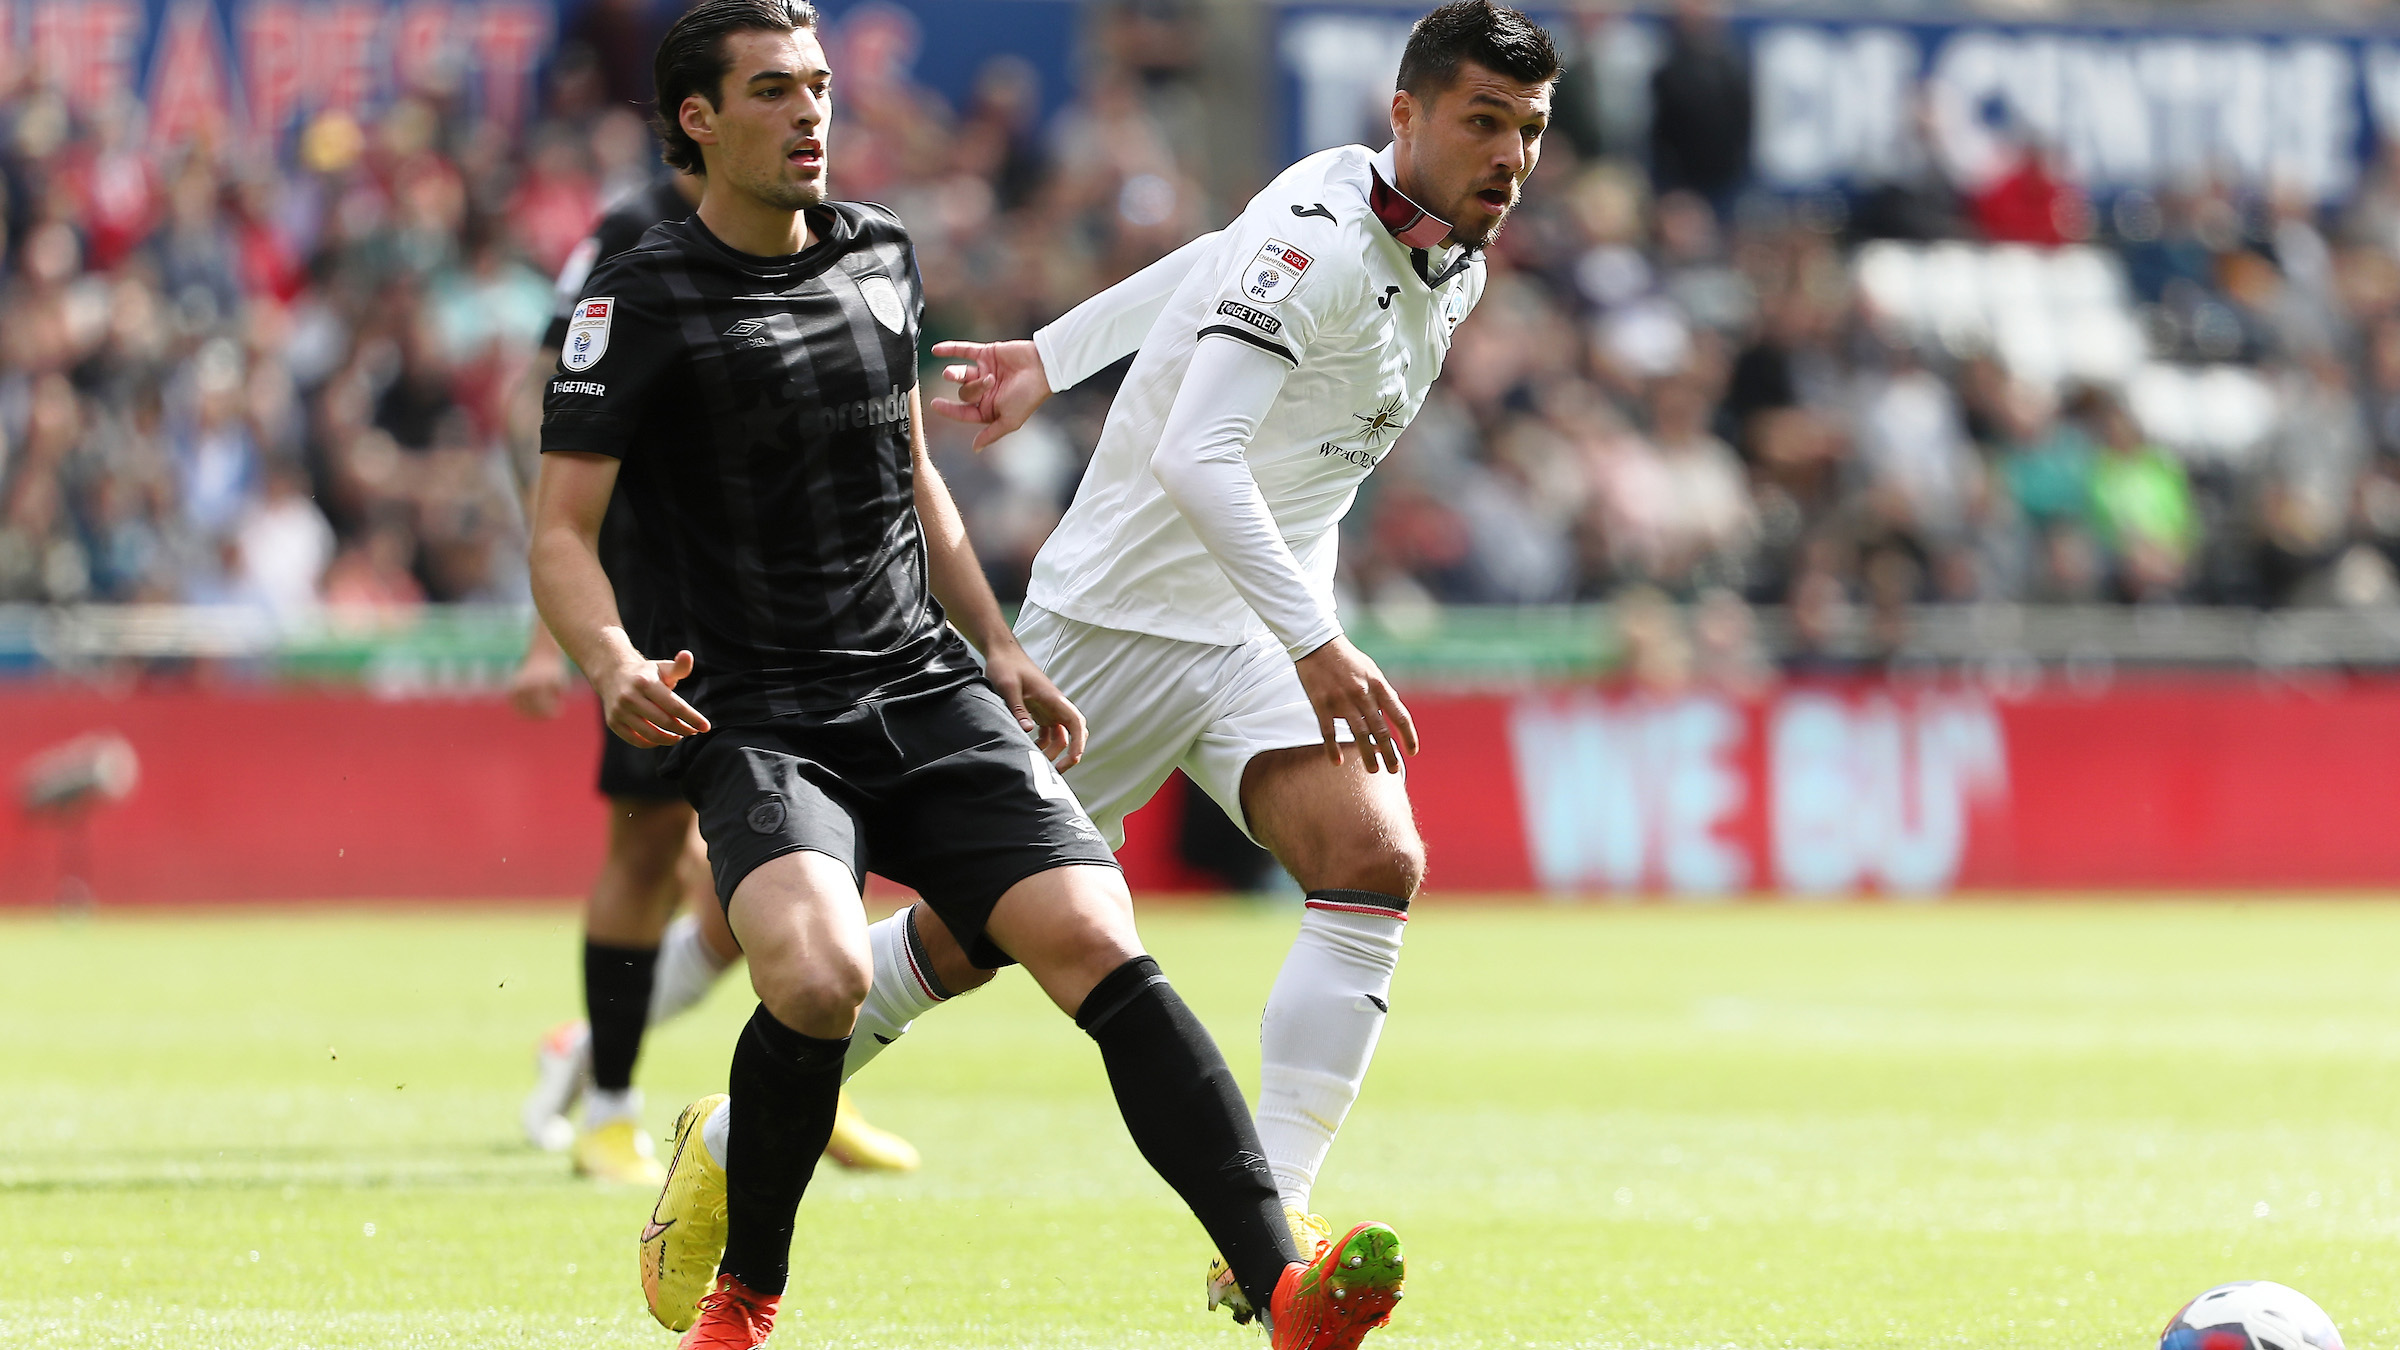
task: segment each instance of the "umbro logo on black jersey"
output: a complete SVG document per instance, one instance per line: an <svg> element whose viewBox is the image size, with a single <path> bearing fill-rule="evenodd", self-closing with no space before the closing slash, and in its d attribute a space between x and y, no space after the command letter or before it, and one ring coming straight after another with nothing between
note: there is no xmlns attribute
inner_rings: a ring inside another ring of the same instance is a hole
<svg viewBox="0 0 2400 1350"><path fill-rule="evenodd" d="M1334 215L1323 203L1316 203L1304 208L1296 204L1289 208L1297 218L1321 217L1331 221L1335 219Z"/></svg>
<svg viewBox="0 0 2400 1350"><path fill-rule="evenodd" d="M724 336L732 338L742 338L750 336L768 325L769 320L761 318L752 318L740 321L725 332Z"/></svg>
<svg viewBox="0 0 2400 1350"><path fill-rule="evenodd" d="M1215 312L1219 315L1231 317L1271 336L1279 333L1281 324L1279 319L1236 301L1221 301Z"/></svg>

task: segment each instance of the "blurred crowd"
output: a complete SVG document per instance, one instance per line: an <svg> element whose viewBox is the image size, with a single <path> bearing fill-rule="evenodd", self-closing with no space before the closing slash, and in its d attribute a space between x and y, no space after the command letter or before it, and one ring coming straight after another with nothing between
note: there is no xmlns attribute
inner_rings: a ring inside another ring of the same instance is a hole
<svg viewBox="0 0 2400 1350"><path fill-rule="evenodd" d="M2015 172L1968 192L1929 175L1861 199L1773 197L1749 187L1750 77L1720 23L1687 3L1649 65L1628 70L1599 19L1560 34L1573 59L1542 166L1492 260L1491 283L1422 415L1365 487L1346 527L1342 587L1356 604L1558 603L1620 595L1700 601L1734 625L1738 602L1792 604L1796 629L1847 605L1895 615L1916 602L1983 600L2376 604L2400 599L2400 166L2335 214L2204 183L2092 203L2030 143ZM0 79L0 602L212 602L369 621L432 601L521 601L526 593L521 492L538 425L536 349L554 304L550 279L604 206L660 171L643 117L649 36L631 4L595 3L563 38L533 123L511 134L475 120L441 90L413 92L366 125L332 113L309 122L283 166L200 149L158 156L139 144L135 106L83 108L7 70ZM956 106L912 84L889 15L833 30L843 82L834 166L839 195L890 203L912 226L928 291L926 338L1019 336L1240 208L1211 182L1199 9L1158 2L1095 7L1077 96L1049 117L1032 68L995 58ZM2247 459L2195 461L2151 441L2115 390L2019 380L1989 352L1914 345L1858 298L1852 253L1871 237L2098 244L2118 254L2154 349L2171 358L2253 363L2279 388L2280 430ZM937 420L935 447L1003 597L1014 598L1097 438L1113 376L1057 398L1030 427L980 457Z"/></svg>

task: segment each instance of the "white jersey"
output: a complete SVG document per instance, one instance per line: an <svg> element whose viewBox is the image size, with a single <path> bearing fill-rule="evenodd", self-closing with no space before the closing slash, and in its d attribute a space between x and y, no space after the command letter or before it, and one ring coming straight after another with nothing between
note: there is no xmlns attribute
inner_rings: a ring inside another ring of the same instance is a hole
<svg viewBox="0 0 2400 1350"><path fill-rule="evenodd" d="M1486 281L1482 257L1453 249L1413 250L1397 237L1408 202L1386 186L1394 176L1392 152L1349 146L1312 155L1283 172L1229 225L1087 303L1034 336L1053 388L1065 388L1122 357L1138 332L1139 350L1071 507L1034 561L1028 599L1043 609L1092 625L1228 647L1271 634L1296 658L1340 633L1331 602L1340 522L1371 472L1419 410L1446 357L1453 331L1480 298ZM1262 612L1236 586L1163 486L1151 463L1197 350L1210 340L1243 343L1289 364L1289 371L1243 452L1247 468L1301 576Z"/></svg>

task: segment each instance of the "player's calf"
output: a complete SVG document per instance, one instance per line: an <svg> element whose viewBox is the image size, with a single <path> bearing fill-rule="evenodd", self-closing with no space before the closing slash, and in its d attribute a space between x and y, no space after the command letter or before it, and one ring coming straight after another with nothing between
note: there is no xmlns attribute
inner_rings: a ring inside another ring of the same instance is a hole
<svg viewBox="0 0 2400 1350"><path fill-rule="evenodd" d="M1127 1130L1145 1158L1198 1218L1255 1306L1265 1306L1296 1251L1246 1104L1218 1047L1151 958L1141 953L1122 874L1111 868L1069 865L1037 874L1013 886L992 910L986 935L1016 959L1098 1045Z"/></svg>

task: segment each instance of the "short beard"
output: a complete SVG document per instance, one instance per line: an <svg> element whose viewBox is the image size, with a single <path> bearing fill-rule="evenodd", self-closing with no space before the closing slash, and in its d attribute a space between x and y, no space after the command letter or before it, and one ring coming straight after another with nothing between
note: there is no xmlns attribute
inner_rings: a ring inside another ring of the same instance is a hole
<svg viewBox="0 0 2400 1350"><path fill-rule="evenodd" d="M814 182L797 183L775 177L762 176L754 181L746 181L740 185L747 193L766 205L784 210L801 211L821 205L827 198L828 174L821 172Z"/></svg>
<svg viewBox="0 0 2400 1350"><path fill-rule="evenodd" d="M1514 210L1513 206L1497 218L1480 237L1468 238L1454 228L1452 239L1459 246L1472 249L1488 249L1501 235Z"/></svg>

